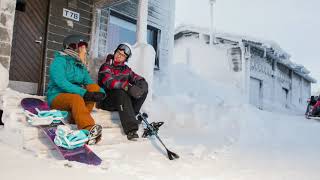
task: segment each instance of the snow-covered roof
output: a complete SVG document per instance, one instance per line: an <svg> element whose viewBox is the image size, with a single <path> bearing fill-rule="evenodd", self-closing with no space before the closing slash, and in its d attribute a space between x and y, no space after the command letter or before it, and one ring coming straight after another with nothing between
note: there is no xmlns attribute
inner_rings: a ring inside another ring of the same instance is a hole
<svg viewBox="0 0 320 180"><path fill-rule="evenodd" d="M284 51L276 42L268 40L258 39L253 37L247 36L228 33L223 32L219 31L220 32L215 32L215 37L218 39L222 39L235 42L239 44L248 44L252 46L254 46L260 49L264 50L273 57L278 60L278 62L284 65L306 79L307 80L313 83L316 83L317 81L309 75L310 71L306 69L303 65L294 63L290 60L291 56L291 55ZM210 35L210 30L209 28L199 27L192 25L179 25L175 30L175 35L187 33L197 33L201 34Z"/></svg>
<svg viewBox="0 0 320 180"><path fill-rule="evenodd" d="M236 42L245 42L253 44L260 46L265 49L269 49L273 51L276 55L284 57L288 59L292 56L283 50L277 43L273 41L267 40L258 39L253 37L241 35L233 34L219 31L215 33L216 38L220 38L225 39ZM179 25L175 30L175 34L177 34L183 32L188 32L188 31L209 35L210 33L210 29L201 27L198 27L190 25Z"/></svg>

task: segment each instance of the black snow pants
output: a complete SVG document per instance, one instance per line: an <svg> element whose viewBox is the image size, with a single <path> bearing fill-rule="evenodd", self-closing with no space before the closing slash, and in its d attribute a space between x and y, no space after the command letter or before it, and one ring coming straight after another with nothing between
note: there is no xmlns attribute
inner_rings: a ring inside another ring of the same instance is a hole
<svg viewBox="0 0 320 180"><path fill-rule="evenodd" d="M114 89L116 90L107 90L106 92L107 96L103 101L99 103L98 108L99 108L110 111L118 111L123 129L125 134L127 134L132 131L137 131L138 127L141 122L136 119L136 116L139 112L147 96L147 93L145 93L138 99L136 99L130 96L126 91L118 89Z"/></svg>

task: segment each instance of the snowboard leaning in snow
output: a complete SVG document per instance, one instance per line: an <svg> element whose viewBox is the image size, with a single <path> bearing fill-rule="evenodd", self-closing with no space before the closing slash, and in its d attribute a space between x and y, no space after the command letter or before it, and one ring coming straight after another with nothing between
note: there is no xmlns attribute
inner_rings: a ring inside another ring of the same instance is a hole
<svg viewBox="0 0 320 180"><path fill-rule="evenodd" d="M84 146L69 150L58 146L54 143L54 139L56 135L55 132L57 128L58 125L63 125L62 121L60 124L40 125L36 127L39 127L49 139L57 150L66 160L79 162L82 163L93 165L100 165L102 161L91 149L86 143ZM25 98L21 100L21 105L23 109L28 111L34 114L37 114L36 108L41 111L45 111L50 110L50 109L47 103L39 99L35 98Z"/></svg>

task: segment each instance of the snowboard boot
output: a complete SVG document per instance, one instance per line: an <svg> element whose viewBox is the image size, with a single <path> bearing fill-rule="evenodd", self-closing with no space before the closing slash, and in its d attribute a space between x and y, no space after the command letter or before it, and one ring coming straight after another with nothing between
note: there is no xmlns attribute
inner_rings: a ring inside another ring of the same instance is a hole
<svg viewBox="0 0 320 180"><path fill-rule="evenodd" d="M90 128L89 133L90 131L89 136L89 142L88 140L87 144L92 145L96 144L101 140L102 134L102 126L100 125L96 124Z"/></svg>
<svg viewBox="0 0 320 180"><path fill-rule="evenodd" d="M137 141L137 138L139 138L138 133L137 135L137 131L133 130L135 131L130 131L127 135L127 139L131 141Z"/></svg>

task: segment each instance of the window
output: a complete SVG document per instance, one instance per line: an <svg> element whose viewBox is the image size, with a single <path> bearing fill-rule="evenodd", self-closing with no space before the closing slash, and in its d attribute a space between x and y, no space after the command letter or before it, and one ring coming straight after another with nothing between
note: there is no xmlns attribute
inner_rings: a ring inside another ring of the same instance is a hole
<svg viewBox="0 0 320 180"><path fill-rule="evenodd" d="M204 35L203 33L202 38L205 42L207 44L211 43L210 42L210 36L205 34Z"/></svg>
<svg viewBox="0 0 320 180"><path fill-rule="evenodd" d="M231 60L231 61L233 64L233 70L236 72L240 72L242 69L242 64L241 51L240 47L233 47L235 48L231 48L229 51L230 56Z"/></svg>
<svg viewBox="0 0 320 180"><path fill-rule="evenodd" d="M107 52L113 52L117 45L123 42L126 42L132 45L136 42L136 21L123 15L119 14L115 12L111 11L108 25L107 42ZM152 45L156 51L155 68L159 69L158 47L158 35L160 31L154 27L148 26L147 33L147 40L148 44Z"/></svg>

